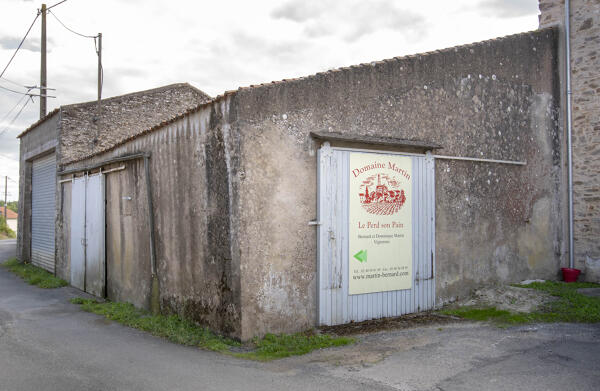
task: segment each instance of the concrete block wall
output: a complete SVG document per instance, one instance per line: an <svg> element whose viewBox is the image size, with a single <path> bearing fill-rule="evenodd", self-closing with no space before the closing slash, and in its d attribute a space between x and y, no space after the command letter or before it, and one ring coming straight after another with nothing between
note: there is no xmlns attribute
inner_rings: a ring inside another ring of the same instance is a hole
<svg viewBox="0 0 600 391"><path fill-rule="evenodd" d="M234 192L233 213L238 219L242 301L242 338L273 332L293 332L314 326L316 319L316 232L307 222L316 218L316 144L308 134L313 131L372 136L384 136L432 142L443 146L441 153L449 155L527 161L527 166L513 166L446 160L436 162L436 279L438 303L469 294L472 289L488 284L514 282L527 278L556 278L565 251L563 223L562 139L558 122L557 35L553 28L450 49L334 70L312 76L242 89L234 94L229 111L237 113L231 132L239 148L239 166L232 176L238 190Z"/></svg>

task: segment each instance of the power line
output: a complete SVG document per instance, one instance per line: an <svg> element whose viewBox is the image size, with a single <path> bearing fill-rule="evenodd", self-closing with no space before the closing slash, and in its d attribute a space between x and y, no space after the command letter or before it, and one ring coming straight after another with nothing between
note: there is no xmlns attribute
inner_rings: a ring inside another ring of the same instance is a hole
<svg viewBox="0 0 600 391"><path fill-rule="evenodd" d="M17 91L0 85L0 89L6 90L11 92L23 95L28 95L28 93Z"/></svg>
<svg viewBox="0 0 600 391"><path fill-rule="evenodd" d="M18 112L8 125L0 131L0 136L7 132L9 128L12 124L13 124L20 115L25 107L26 107L30 100L32 101L33 99L31 96L30 99L27 99Z"/></svg>
<svg viewBox="0 0 600 391"><path fill-rule="evenodd" d="M35 85L25 85L21 83L8 79L5 77L0 77L0 81L1 80L8 82L12 84L29 90L32 89L39 89L41 88ZM53 88L43 88L46 90L56 90Z"/></svg>
<svg viewBox="0 0 600 391"><path fill-rule="evenodd" d="M27 37L32 28L40 14L39 10L30 26L25 35L16 49L12 56L3 70L0 74L1 78L4 74L6 70L11 63L17 53L21 47L23 43Z"/></svg>
<svg viewBox="0 0 600 391"><path fill-rule="evenodd" d="M82 34L68 27L51 11L50 12L48 8L47 11L47 12L53 15L53 16L64 28L73 33L82 37L86 38L90 38L94 39L98 37L97 36L93 36Z"/></svg>
<svg viewBox="0 0 600 391"><path fill-rule="evenodd" d="M0 79L1 79L15 85L21 87L23 87L28 88L23 85L24 84L18 83L16 82L11 80L4 77L1 77Z"/></svg>
<svg viewBox="0 0 600 391"><path fill-rule="evenodd" d="M20 92L0 85L0 89L2 89L15 93L22 95L29 96L34 97L32 96L41 97L56 98L56 96L53 96L41 94L32 94L31 95L30 90L35 88L36 89L41 88L36 86L26 87L24 87L28 89L28 92ZM48 88L42 88L45 90L54 90L56 89Z"/></svg>
<svg viewBox="0 0 600 391"><path fill-rule="evenodd" d="M22 100L28 96L24 95L19 99L19 100L0 121L0 123L3 123L19 104L21 104Z"/></svg>
<svg viewBox="0 0 600 391"><path fill-rule="evenodd" d="M2 157L6 159L12 160L16 160L15 159L1 153L0 152L0 157Z"/></svg>
<svg viewBox="0 0 600 391"><path fill-rule="evenodd" d="M51 6L46 8L46 10L48 10L57 6L67 1L68 0L63 0Z"/></svg>

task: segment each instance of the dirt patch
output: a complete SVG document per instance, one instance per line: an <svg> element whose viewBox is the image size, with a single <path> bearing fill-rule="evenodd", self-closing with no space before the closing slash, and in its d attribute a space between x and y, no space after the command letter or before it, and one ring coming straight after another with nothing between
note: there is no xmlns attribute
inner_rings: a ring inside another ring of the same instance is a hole
<svg viewBox="0 0 600 391"><path fill-rule="evenodd" d="M354 322L346 324L333 326L320 327L321 332L341 336L362 334L390 330L404 329L414 327L438 324L444 324L462 321L460 318L439 314L432 312L421 312L423 313L409 314L403 316L370 320L359 322Z"/></svg>
<svg viewBox="0 0 600 391"><path fill-rule="evenodd" d="M508 286L499 286L477 289L471 296L448 305L449 308L465 306L482 307L495 307L501 310L507 310L513 312L532 312L557 299L544 292L532 289L523 288ZM321 327L320 332L340 336L366 334L375 332L410 328L414 327L453 323L462 321L461 318L440 314L436 312L422 312L398 317L369 320L361 322L354 322L342 325Z"/></svg>
<svg viewBox="0 0 600 391"><path fill-rule="evenodd" d="M544 292L532 289L522 288L511 286L498 286L479 289L475 291L471 297L452 303L449 307L465 306L484 307L495 307L501 310L507 310L513 312L531 312L536 311L550 302L557 299Z"/></svg>

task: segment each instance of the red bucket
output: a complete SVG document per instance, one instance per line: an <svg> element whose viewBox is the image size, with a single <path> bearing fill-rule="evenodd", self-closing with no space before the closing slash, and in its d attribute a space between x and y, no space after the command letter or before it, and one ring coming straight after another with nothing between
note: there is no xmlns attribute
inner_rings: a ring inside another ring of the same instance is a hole
<svg viewBox="0 0 600 391"><path fill-rule="evenodd" d="M572 268L561 268L563 275L563 280L568 283L571 282L576 282L578 275L582 272L578 269Z"/></svg>

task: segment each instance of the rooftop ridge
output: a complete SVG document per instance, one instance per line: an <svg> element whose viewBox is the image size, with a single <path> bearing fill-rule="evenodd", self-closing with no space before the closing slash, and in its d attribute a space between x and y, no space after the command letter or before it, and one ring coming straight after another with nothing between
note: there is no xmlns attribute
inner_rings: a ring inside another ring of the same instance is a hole
<svg viewBox="0 0 600 391"><path fill-rule="evenodd" d="M230 96L236 95L238 92L270 87L275 85L279 85L302 80L314 79L323 75L370 67L387 63L392 62L404 61L410 59L425 57L461 50L465 50L484 46L512 39L523 36L532 36L541 35L557 29L556 25L540 29L527 31L470 43L419 53L394 57L386 59L336 68L304 76L289 79L285 79L241 87L236 90L227 90L211 99L171 118L134 135L126 138L108 148L94 152L84 157L68 161L64 164L73 164L103 153L109 152L126 143L136 138L149 133L161 127L172 123L188 115L196 112L207 106L218 102Z"/></svg>
<svg viewBox="0 0 600 391"><path fill-rule="evenodd" d="M175 83L145 90L137 91L133 92L101 99L101 102L110 102L121 99L126 98L142 95L150 93L156 93L175 88L187 87L195 91L203 94L210 98L210 96L199 89L193 86L186 82L180 83ZM83 102L70 104L61 106L61 108L84 107L84 106L97 104L97 100Z"/></svg>
<svg viewBox="0 0 600 391"><path fill-rule="evenodd" d="M150 93L157 93L171 89L187 87L196 92L205 95L210 100L211 98L208 94L186 82L175 83L145 90L137 91L129 93L101 99L101 102L112 102L121 99L133 97L138 95L142 95ZM59 106L32 124L17 136L16 138L20 138L31 130L51 117L59 111L64 109L84 107L97 104L97 100L89 101L64 105Z"/></svg>
<svg viewBox="0 0 600 391"><path fill-rule="evenodd" d="M318 76L340 72L365 68L392 62L402 61L410 59L432 56L459 50L470 49L508 40L521 36L531 36L544 34L549 31L555 30L558 26L549 26L544 28L522 32L475 42L459 45L423 52L394 57L380 60L376 60L369 62L334 68L308 75L292 78L284 79L241 87L236 90L228 90L214 98L215 101L222 97L230 95L239 91L264 87L296 81L316 78Z"/></svg>

